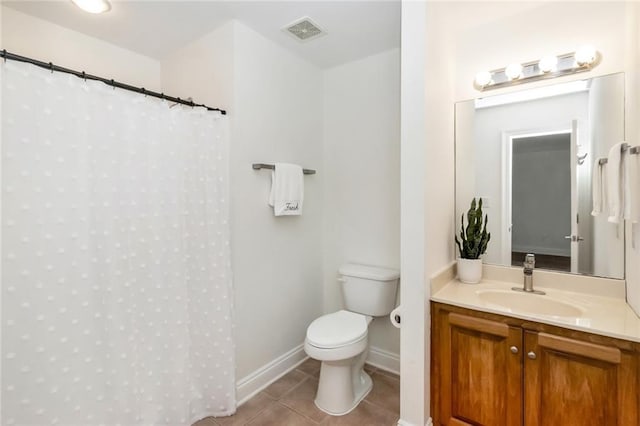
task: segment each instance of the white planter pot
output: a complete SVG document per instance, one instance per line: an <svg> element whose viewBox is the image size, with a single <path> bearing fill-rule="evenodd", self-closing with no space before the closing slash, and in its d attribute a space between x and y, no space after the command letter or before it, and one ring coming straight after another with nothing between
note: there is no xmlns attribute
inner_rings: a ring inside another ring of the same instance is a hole
<svg viewBox="0 0 640 426"><path fill-rule="evenodd" d="M469 259L457 258L457 266L458 278L461 282L469 284L476 284L480 282L482 278L482 259Z"/></svg>

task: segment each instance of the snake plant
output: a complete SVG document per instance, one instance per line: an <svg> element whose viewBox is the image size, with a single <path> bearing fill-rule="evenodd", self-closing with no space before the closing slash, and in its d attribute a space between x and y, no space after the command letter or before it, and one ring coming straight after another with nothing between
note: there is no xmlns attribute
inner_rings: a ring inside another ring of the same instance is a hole
<svg viewBox="0 0 640 426"><path fill-rule="evenodd" d="M470 208L467 213L467 226L465 230L464 213L461 218L460 241L456 235L455 239L461 258L466 259L477 259L486 252L487 246L491 236L487 231L488 216L486 214L483 222L482 201L481 197L476 204L476 199L474 198L471 203Z"/></svg>

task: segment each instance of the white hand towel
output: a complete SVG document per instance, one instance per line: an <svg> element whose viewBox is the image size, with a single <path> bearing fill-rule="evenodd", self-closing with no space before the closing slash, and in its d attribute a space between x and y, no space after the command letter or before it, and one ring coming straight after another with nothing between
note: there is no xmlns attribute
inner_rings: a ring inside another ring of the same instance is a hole
<svg viewBox="0 0 640 426"><path fill-rule="evenodd" d="M603 210L607 204L606 197L606 174L605 170L606 164L600 164L600 159L596 159L592 171L592 209L591 216L598 216Z"/></svg>
<svg viewBox="0 0 640 426"><path fill-rule="evenodd" d="M630 216L631 205L630 188L627 170L627 161L628 153L622 153L623 142L613 145L609 152L607 167L607 190L609 210L609 214L608 221L612 223L619 223L624 219L628 219Z"/></svg>
<svg viewBox="0 0 640 426"><path fill-rule="evenodd" d="M293 164L279 163L275 163L275 169L272 173L272 182L271 191L269 199L269 205L273 206L275 216L297 215L301 215L304 195L304 184L302 167Z"/></svg>
<svg viewBox="0 0 640 426"><path fill-rule="evenodd" d="M631 212L630 213L630 219L632 223L640 223L640 155L628 155L626 166L627 166L628 185L629 189L630 203Z"/></svg>

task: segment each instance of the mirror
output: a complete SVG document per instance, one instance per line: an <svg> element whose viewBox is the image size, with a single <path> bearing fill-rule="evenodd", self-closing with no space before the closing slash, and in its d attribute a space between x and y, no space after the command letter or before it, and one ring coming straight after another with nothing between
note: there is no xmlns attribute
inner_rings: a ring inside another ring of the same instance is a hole
<svg viewBox="0 0 640 426"><path fill-rule="evenodd" d="M624 73L580 80L456 103L456 208L458 224L461 215L467 211L472 198L483 198L483 209L489 218L488 229L491 233L491 240L484 258L485 263L509 266L521 266L526 253L535 253L537 268L614 278L624 279L624 225L608 223L606 213L592 216L592 179L598 159L607 157L609 149L615 144L624 140Z"/></svg>

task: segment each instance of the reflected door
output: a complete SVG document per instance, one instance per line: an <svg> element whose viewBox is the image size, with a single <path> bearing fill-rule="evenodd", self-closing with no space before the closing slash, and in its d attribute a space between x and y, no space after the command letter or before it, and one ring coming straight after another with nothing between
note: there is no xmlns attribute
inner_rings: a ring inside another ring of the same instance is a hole
<svg viewBox="0 0 640 426"><path fill-rule="evenodd" d="M511 138L511 248L512 264L520 266L526 253L536 254L536 267L570 272L575 265L577 272L577 250L573 249L571 241L565 237L573 232L578 203L573 201L577 196L577 186L575 180L574 143L575 138L573 129L566 129L561 131L523 134ZM567 163L572 163L572 167L567 167Z"/></svg>
<svg viewBox="0 0 640 426"><path fill-rule="evenodd" d="M579 243L582 239L579 235L579 215L578 211L579 207L578 176L578 120L572 120L572 128L570 136L570 157L569 159L571 175L571 189L570 197L571 203L571 233L564 238L570 241L571 253L571 264L570 271L573 273L578 273L579 257Z"/></svg>

